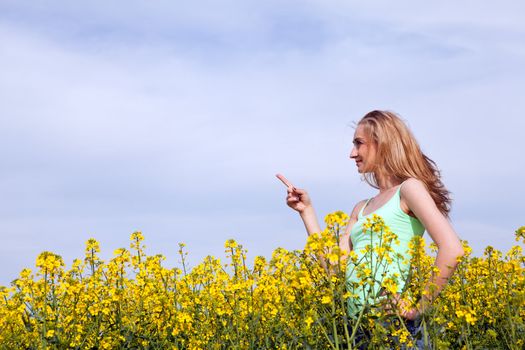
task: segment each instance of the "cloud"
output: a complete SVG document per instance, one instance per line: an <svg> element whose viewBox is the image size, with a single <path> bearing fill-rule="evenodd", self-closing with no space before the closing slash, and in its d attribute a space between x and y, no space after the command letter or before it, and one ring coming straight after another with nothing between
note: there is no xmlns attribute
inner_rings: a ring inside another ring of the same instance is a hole
<svg viewBox="0 0 525 350"><path fill-rule="evenodd" d="M82 253L82 242L92 233L110 249L125 245L132 230L144 230L153 250L173 254L178 240L186 241L196 257L222 254L222 242L232 236L240 238L252 254L268 253L279 244L300 249L305 236L299 219L284 204L282 187L272 175L282 171L300 187L306 187L314 198L320 216L337 209L350 210L357 201L371 196L371 190L360 182L352 163L347 161L353 130L349 125L372 108L389 108L401 113L408 121L425 150L442 168L446 184L455 193L454 221L461 236L481 246L492 243L495 235L511 235L520 218L521 193L516 189L524 169L520 151L523 126L521 94L524 78L522 39L524 30L516 4L506 3L487 9L472 3L416 6L405 2L358 5L345 2L202 2L202 6L164 2L69 3L59 2L28 5L8 0L0 5L1 66L5 67L0 86L0 153L2 160L0 210L8 243L2 251L4 271L0 283L6 283L42 249L55 250L71 259Z"/></svg>

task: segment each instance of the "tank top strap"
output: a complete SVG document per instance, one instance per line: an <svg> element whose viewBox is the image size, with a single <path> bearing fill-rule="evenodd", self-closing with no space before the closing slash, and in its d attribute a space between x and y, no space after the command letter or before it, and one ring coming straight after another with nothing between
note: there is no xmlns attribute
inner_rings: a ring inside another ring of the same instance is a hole
<svg viewBox="0 0 525 350"><path fill-rule="evenodd" d="M396 196L400 202L401 196L401 189L404 184L408 179L406 180L404 180L398 187L397 191Z"/></svg>
<svg viewBox="0 0 525 350"><path fill-rule="evenodd" d="M401 189L404 182L402 183L398 186L398 187L394 196L396 198L398 199L396 200L400 200L401 196Z"/></svg>
<svg viewBox="0 0 525 350"><path fill-rule="evenodd" d="M383 215L389 215L386 213L391 213L396 212L399 208L400 210L400 201L401 197L400 192L401 186L399 185L395 192L393 194L390 198L383 206L379 208L383 211Z"/></svg>
<svg viewBox="0 0 525 350"><path fill-rule="evenodd" d="M359 212L358 217L362 217L363 215L364 208L368 205L369 201L373 198L368 198L370 199L367 199L365 203L361 208Z"/></svg>

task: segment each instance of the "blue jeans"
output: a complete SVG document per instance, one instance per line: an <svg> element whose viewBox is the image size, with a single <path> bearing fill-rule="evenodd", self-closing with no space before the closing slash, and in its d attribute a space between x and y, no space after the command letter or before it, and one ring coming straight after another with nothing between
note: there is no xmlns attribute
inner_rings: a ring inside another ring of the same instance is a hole
<svg viewBox="0 0 525 350"><path fill-rule="evenodd" d="M413 349L425 349L425 342L424 338L425 336L423 328L421 323L421 319L418 319L414 320L405 320L405 324L407 329L411 335L413 340L414 340L414 345ZM428 338L427 337L427 342L430 347L430 342ZM428 333L426 336L428 337Z"/></svg>
<svg viewBox="0 0 525 350"><path fill-rule="evenodd" d="M389 339L397 346L394 348L407 349L425 349L424 344L425 344L423 326L422 328L421 319L414 320L404 320L405 325L411 336L413 341L413 347L408 347L404 344L400 344L398 338L393 336L389 336ZM356 333L354 343L357 347L357 349L361 350L368 349L371 336L369 332L365 330L359 329ZM389 326L389 321L383 321L382 324L385 328ZM352 333L352 329L349 327L350 334ZM431 346L428 337L428 341L429 347Z"/></svg>

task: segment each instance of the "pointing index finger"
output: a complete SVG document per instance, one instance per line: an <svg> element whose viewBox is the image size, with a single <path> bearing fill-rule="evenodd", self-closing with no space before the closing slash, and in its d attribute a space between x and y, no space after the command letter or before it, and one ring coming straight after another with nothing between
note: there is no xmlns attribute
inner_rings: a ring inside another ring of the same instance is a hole
<svg viewBox="0 0 525 350"><path fill-rule="evenodd" d="M295 187L281 174L276 174L276 176L279 180L283 182L284 185L295 190Z"/></svg>

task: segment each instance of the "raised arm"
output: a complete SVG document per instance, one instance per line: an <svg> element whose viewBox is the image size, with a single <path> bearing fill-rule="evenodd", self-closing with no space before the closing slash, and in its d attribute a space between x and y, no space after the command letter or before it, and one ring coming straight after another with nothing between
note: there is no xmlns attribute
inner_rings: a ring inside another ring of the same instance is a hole
<svg viewBox="0 0 525 350"><path fill-rule="evenodd" d="M287 190L288 194L286 199L287 205L298 212L305 226L308 235L316 233L321 232L321 229L318 220L317 216L314 209L310 198L308 194L305 190L296 188L290 185Z"/></svg>
<svg viewBox="0 0 525 350"><path fill-rule="evenodd" d="M426 188L424 184L420 181L415 179L407 179L401 189L401 197L408 207L421 222L437 246L438 250L435 264L439 270L439 274L432 277L426 287L427 292L432 284L436 285L437 289L431 294L427 294L430 300L422 300L419 307L420 311L424 310L426 303L433 300L439 293L446 284L456 268L458 262L458 258L464 254L462 245L449 220L440 212Z"/></svg>
<svg viewBox="0 0 525 350"><path fill-rule="evenodd" d="M299 213L306 229L308 235L321 232L321 228L316 214L310 198L307 192L302 189L298 189L294 186L281 174L277 174L277 176L287 187L287 195L286 199L287 205ZM363 200L356 205L352 211L349 221L344 233L339 237L339 247L345 255L353 249L350 237L350 233L353 226L358 220L358 215L359 211L366 201ZM323 255L318 257L318 258L322 266L329 272L328 266Z"/></svg>

